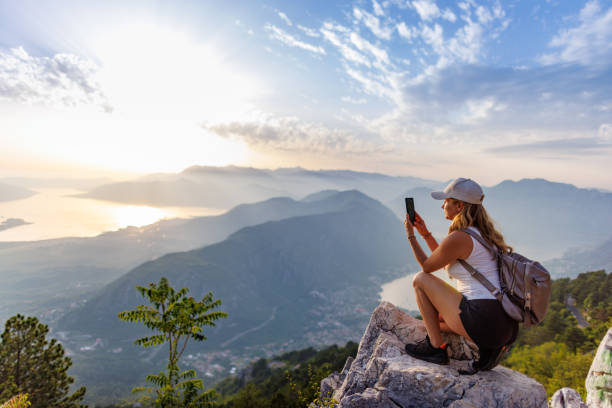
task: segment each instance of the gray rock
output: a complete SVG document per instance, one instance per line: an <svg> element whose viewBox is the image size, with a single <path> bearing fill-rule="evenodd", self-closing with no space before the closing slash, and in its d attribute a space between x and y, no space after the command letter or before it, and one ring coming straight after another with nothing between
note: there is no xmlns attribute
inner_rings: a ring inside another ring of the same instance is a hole
<svg viewBox="0 0 612 408"><path fill-rule="evenodd" d="M575 390L571 388L565 387L564 388L557 390L553 395L550 401L550 408L587 408L587 405L583 401L579 393Z"/></svg>
<svg viewBox="0 0 612 408"><path fill-rule="evenodd" d="M386 407L399 408L417 407L422 408L432 407L471 408L492 406L499 407L548 407L545 389L534 380L510 369L500 367L473 375L460 375L458 369L478 356L477 347L456 334L444 334L444 340L450 346L446 349L452 362L446 367L415 359L407 355L404 350L404 344L421 340L426 334L423 322L416 319L387 302L382 302L374 311L361 341L355 360L345 366L350 366L339 385L340 375L335 374L323 380L328 390L333 389L333 398L338 401L337 408Z"/></svg>
<svg viewBox="0 0 612 408"><path fill-rule="evenodd" d="M598 348L585 382L587 393L587 405L591 408L612 408L612 328L610 328L602 340Z"/></svg>

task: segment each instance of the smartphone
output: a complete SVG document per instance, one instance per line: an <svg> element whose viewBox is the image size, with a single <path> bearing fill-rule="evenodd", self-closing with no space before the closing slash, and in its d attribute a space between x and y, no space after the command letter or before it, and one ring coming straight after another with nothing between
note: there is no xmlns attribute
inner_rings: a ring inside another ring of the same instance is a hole
<svg viewBox="0 0 612 408"><path fill-rule="evenodd" d="M406 211L409 216L410 221L414 224L416 218L415 217L414 201L412 197L406 197L405 200L406 207Z"/></svg>

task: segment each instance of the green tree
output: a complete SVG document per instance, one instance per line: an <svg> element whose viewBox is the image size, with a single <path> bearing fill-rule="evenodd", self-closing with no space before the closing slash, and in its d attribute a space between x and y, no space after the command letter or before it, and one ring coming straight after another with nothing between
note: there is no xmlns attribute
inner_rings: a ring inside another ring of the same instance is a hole
<svg viewBox="0 0 612 408"><path fill-rule="evenodd" d="M28 401L27 394L18 394L0 406L0 408L27 408L31 406L31 403Z"/></svg>
<svg viewBox="0 0 612 408"><path fill-rule="evenodd" d="M508 358L504 360L503 365L532 377L544 386L550 399L555 391L563 387L570 387L575 389L586 399L585 380L593 358L593 353L572 353L564 343L548 342L534 347L524 346L515 348Z"/></svg>
<svg viewBox="0 0 612 408"><path fill-rule="evenodd" d="M64 350L61 344L55 339L48 340L46 337L49 331L47 325L40 323L36 317L25 317L19 314L12 317L6 322L0 345L0 403L17 394L28 394L28 399L33 408L69 408L86 407L80 404L86 391L83 386L69 396L70 385L74 382L73 378L66 374L72 363L70 358L64 355Z"/></svg>
<svg viewBox="0 0 612 408"><path fill-rule="evenodd" d="M208 312L221 305L221 300L213 300L213 294L209 292L199 301L187 296L188 288L183 288L176 292L170 285L166 278L162 277L158 284L150 283L149 288L139 286L135 287L145 299L152 305L139 305L136 310L125 311L118 314L120 320L132 322L141 322L148 328L156 332L154 335L137 339L134 343L146 348L168 344L168 357L167 372L161 372L156 375L147 375L146 380L154 385L155 389L151 387L134 388L134 391L147 390L156 394L155 406L163 408L185 408L208 407L213 405L214 390L203 391L204 386L202 380L195 377L196 373L192 370L180 372L178 363L187 346L189 340L202 341L206 340L203 330L203 326L215 326L214 321L228 316L224 312Z"/></svg>

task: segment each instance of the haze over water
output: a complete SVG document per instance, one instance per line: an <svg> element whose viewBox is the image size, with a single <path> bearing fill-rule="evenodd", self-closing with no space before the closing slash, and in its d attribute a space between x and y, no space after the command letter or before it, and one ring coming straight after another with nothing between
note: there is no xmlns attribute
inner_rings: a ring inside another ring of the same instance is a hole
<svg viewBox="0 0 612 408"><path fill-rule="evenodd" d="M112 231L131 226L138 227L154 223L165 218L183 218L208 215L218 215L226 210L219 209L192 207L156 207L115 203L107 201L93 199L70 197L83 192L75 189L57 188L37 188L37 194L25 199L5 202L0 202L0 223L9 218L17 218L22 219L31 224L11 228L0 232L0 241L32 241L64 237L88 237L95 236L107 231Z"/></svg>

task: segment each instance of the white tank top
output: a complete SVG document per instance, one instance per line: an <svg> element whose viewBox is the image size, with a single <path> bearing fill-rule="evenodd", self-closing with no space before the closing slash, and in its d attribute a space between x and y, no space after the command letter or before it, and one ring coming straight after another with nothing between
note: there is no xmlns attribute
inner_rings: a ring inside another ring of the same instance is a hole
<svg viewBox="0 0 612 408"><path fill-rule="evenodd" d="M450 276L457 280L457 290L465 296L468 300L477 299L496 299L483 284L471 276L470 274L459 262L455 262L447 266L447 271ZM474 238L470 236L473 243L473 250L465 261L476 269L488 279L496 288L500 289L499 277L496 258L483 245ZM474 227L467 227L471 230L480 235L480 231Z"/></svg>

